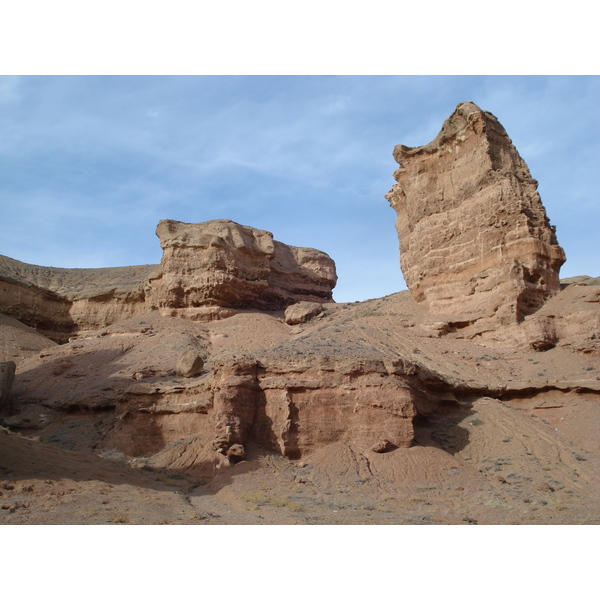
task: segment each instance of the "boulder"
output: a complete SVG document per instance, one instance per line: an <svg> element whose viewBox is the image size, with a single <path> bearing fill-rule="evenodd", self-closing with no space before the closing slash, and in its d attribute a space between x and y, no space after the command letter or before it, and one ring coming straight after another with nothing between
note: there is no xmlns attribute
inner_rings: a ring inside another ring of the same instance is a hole
<svg viewBox="0 0 600 600"><path fill-rule="evenodd" d="M232 444L228 449L226 454L230 461L234 463L243 460L245 457L245 449L243 445L239 444Z"/></svg>
<svg viewBox="0 0 600 600"><path fill-rule="evenodd" d="M202 372L204 362L201 356L194 350L188 350L181 354L176 364L175 371L178 376L187 378L195 376Z"/></svg>
<svg viewBox="0 0 600 600"><path fill-rule="evenodd" d="M307 322L316 316L323 312L322 304L314 302L301 302L292 305L287 308L285 312L285 322L289 325L293 325Z"/></svg>
<svg viewBox="0 0 600 600"><path fill-rule="evenodd" d="M537 183L502 126L494 116L469 101L458 105L435 139L427 145L418 147L396 146L393 154L400 167L393 173L397 182L386 196L397 214L396 227L400 242L402 271L413 297L433 314L443 314L463 324L484 318L503 323L521 322L526 316L535 312L551 297L560 291L559 270L565 259L564 251L557 243L555 229L551 226L537 191Z"/></svg>
<svg viewBox="0 0 600 600"><path fill-rule="evenodd" d="M385 439L380 439L371 447L371 451L378 453L384 453L389 451L395 448L395 447L389 440Z"/></svg>
<svg viewBox="0 0 600 600"><path fill-rule="evenodd" d="M528 343L531 348L537 351L546 351L556 346L558 339L555 324L555 318L552 316L532 315L525 320L524 324Z"/></svg>

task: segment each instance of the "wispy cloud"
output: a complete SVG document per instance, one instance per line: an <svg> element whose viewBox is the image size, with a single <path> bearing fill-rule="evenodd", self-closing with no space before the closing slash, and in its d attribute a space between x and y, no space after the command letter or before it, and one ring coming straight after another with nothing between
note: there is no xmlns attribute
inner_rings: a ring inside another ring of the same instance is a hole
<svg viewBox="0 0 600 600"><path fill-rule="evenodd" d="M282 242L324 249L336 260L341 275L336 295L337 300L354 300L394 292L402 286L393 213L383 196L393 184L395 165L391 154L395 144L420 145L431 141L458 102L470 99L499 117L539 181L545 203L570 258L597 246L596 236L566 234L577 229L576 221L597 213L598 170L594 167L600 141L596 117L600 78L462 77L4 77L0 83L0 253L30 262L60 266L102 266L157 262L161 253L153 229L161 217L193 222L223 217L272 231Z"/></svg>

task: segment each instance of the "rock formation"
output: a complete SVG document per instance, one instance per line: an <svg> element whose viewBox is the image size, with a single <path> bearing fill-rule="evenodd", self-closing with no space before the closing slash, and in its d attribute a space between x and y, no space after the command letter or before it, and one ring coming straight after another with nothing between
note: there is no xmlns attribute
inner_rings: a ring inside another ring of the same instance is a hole
<svg viewBox="0 0 600 600"><path fill-rule="evenodd" d="M156 229L163 251L161 266L151 278L149 300L151 308L158 308L164 314L201 318L207 311L201 307L218 307L238 309L256 308L266 310L279 309L300 301L331 301L333 288L337 280L334 262L324 253L313 249L288 246L274 240L272 233L237 224L229 220L221 219L198 224L191 224L168 220L161 221Z"/></svg>
<svg viewBox="0 0 600 600"><path fill-rule="evenodd" d="M308 452L341 439L365 449L409 447L414 439L413 418L416 414L415 406L419 393L408 381L404 372L393 368L390 373L381 360L340 359L334 361L328 353L318 353L310 359L298 352L294 359L282 360L281 354L265 355L258 360L247 357L227 359L215 366L214 418L216 426L214 447L225 454L234 443L243 445L252 439L267 448L290 458L299 458Z"/></svg>
<svg viewBox="0 0 600 600"><path fill-rule="evenodd" d="M558 272L566 257L557 242L554 228L550 225L537 190L537 183L501 125L493 115L480 109L474 103L466 102L460 104L444 124L436 138L427 145L414 148L398 145L393 154L400 167L393 173L397 182L386 196L397 213L396 227L400 241L402 270L407 284L415 299L434 314L441 314L458 323L459 327L483 318L506 324L520 321L540 308L546 300L560 292Z"/></svg>
<svg viewBox="0 0 600 600"><path fill-rule="evenodd" d="M195 224L161 220L156 231L164 252L161 264L113 269L57 269L37 267L0 256L0 335L0 424L31 436L21 448L25 457L39 456L40 447L106 456L169 479L210 483L199 496L208 497L256 472L251 489L259 505L270 503L254 492L272 485L262 469L265 463L284 472L285 490L294 490L294 498L272 498L271 504L289 508L307 491L301 513L326 505L329 519L364 494L372 499L360 507L360 514L378 513L394 523L398 513L386 508L391 500L404 509L432 511L439 499L460 506L452 522L474 522L463 506L502 522L527 509L523 519L536 519L548 506L547 500L528 511L541 489L554 495L563 486L562 503L578 498L582 507L599 496L600 290L597 279L584 277L560 284L557 271L564 259L528 171L497 120L470 103L460 104L432 143L419 148L396 147L395 156L401 165L388 199L397 212L403 270L410 290L374 300L344 304L330 302L336 279L334 263L324 252L277 243L271 233L224 220ZM18 448L16 437L0 428L2 448ZM597 519L597 501L571 519ZM78 453L56 455L55 464L73 464ZM27 459L26 467L36 474L46 461ZM71 467L57 470L56 480L72 478ZM244 494L229 493L233 503L244 506ZM248 460L233 473L224 469ZM11 403L4 402L12 384Z"/></svg>
<svg viewBox="0 0 600 600"><path fill-rule="evenodd" d="M179 316L200 320L230 316L238 309L277 310L301 301L329 302L337 279L334 262L327 254L314 249L289 246L275 240L270 232L239 225L227 219L195 224L164 220L159 223L157 231L164 254L160 265L91 269L68 269L36 266L0 256L0 313L14 318L56 341L63 342L74 335L93 331L155 309L168 316Z"/></svg>
<svg viewBox="0 0 600 600"><path fill-rule="evenodd" d="M92 331L145 312L145 302L144 285L155 266L151 265L125 267L87 269L70 269L38 266L25 263L0 255L0 312L14 318L56 341L63 342L78 332Z"/></svg>

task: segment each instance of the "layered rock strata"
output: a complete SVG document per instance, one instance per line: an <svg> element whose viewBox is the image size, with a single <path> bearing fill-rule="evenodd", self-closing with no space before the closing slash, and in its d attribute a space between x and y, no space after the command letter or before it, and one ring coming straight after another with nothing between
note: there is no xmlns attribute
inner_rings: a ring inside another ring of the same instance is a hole
<svg viewBox="0 0 600 600"><path fill-rule="evenodd" d="M0 255L0 312L14 318L56 341L63 342L76 333L95 330L145 312L145 296L144 287L155 265L124 267L87 269L73 269L46 267L28 264Z"/></svg>
<svg viewBox="0 0 600 600"><path fill-rule="evenodd" d="M36 266L0 256L0 312L14 318L56 341L63 342L72 336L96 330L152 310L158 310L166 316L180 316L198 320L207 320L234 315L236 309L276 310L301 301L330 302L337 277L333 260L326 254L314 249L289 246L274 240L271 233L223 220L194 224L166 220L159 223L157 231L163 251L161 265L90 269L68 269Z"/></svg>
<svg viewBox="0 0 600 600"><path fill-rule="evenodd" d="M161 265L101 270L58 270L0 261L2 303L18 318L62 332L112 324L59 346L40 347L32 332L14 328L9 317L2 317L14 332L6 340L27 334L32 353L22 360L4 423L70 449L84 448L118 453L162 467L199 470L213 476L217 467L243 459L252 444L293 459L323 453L340 444L358 449L367 462L379 454L435 439L455 452L468 442L468 432L454 427L432 438L422 431L445 410L455 410L483 396L512 401L529 395L579 393L597 397L600 381L597 369L600 352L600 287L571 285L559 293L558 268L564 259L526 166L495 118L468 103L460 105L432 144L419 148L397 147L397 184L387 197L397 210L403 269L411 290L376 300L345 305L328 304L336 279L334 261L318 250L290 247L274 240L272 234L224 220L195 224L161 220L156 231L164 252ZM219 321L205 317L226 314L233 318ZM485 325L464 335L472 322Z"/></svg>
<svg viewBox="0 0 600 600"><path fill-rule="evenodd" d="M396 146L393 154L400 167L393 173L397 182L386 196L397 213L396 227L400 241L402 271L412 295L432 313L447 315L465 324L484 318L491 318L502 323L518 322L536 311L551 297L560 291L558 274L565 257L539 197L537 184L502 126L494 116L469 101L458 105L435 139L427 145L418 147Z"/></svg>
<svg viewBox="0 0 600 600"><path fill-rule="evenodd" d="M214 403L215 435L214 448L226 455L232 446L243 446L250 440L289 458L296 458L325 445L340 440L357 445L365 450L384 451L399 447L409 447L414 439L413 420L419 393L414 383L408 380L405 373L396 369L389 372L382 360L332 360L326 354L309 359L299 357L293 362L264 357L260 360L247 357L224 360L215 366Z"/></svg>
<svg viewBox="0 0 600 600"><path fill-rule="evenodd" d="M508 399L548 392L565 393L576 390L595 395L600 389L597 359L600 355L599 286L570 285L514 331L513 343L492 349L432 327L408 291L381 299L346 305L328 304L317 320L291 327L283 322L281 313L241 313L228 320L198 323L192 320L163 317L155 311L60 345L54 345L21 362L11 398L10 412L3 415L0 423L76 449L78 444L92 444L97 451L117 452L165 466L199 469L210 478L214 461L237 462L253 444L290 458L306 457L336 443L349 444L368 455L411 446L419 437L419 427L443 411L481 396ZM204 368L183 373L176 367L183 356L199 358Z"/></svg>
<svg viewBox="0 0 600 600"><path fill-rule="evenodd" d="M205 308L214 306L233 309L255 308L268 310L279 309L300 301L328 302L332 300L332 290L337 280L334 263L328 255L315 249L288 246L274 240L272 233L245 226L223 219L197 224L191 224L168 220L160 221L156 232L163 250L161 267L151 279L149 301L151 308L158 308L162 313L193 318L207 312Z"/></svg>

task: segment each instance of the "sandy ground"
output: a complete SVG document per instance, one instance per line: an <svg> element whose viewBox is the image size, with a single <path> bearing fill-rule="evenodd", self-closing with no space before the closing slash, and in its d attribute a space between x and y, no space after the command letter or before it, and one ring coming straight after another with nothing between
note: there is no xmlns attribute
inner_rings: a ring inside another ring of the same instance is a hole
<svg viewBox="0 0 600 600"><path fill-rule="evenodd" d="M63 450L3 429L0 433L0 522L6 524L552 524L600 524L600 462L596 453L575 443L579 420L585 421L590 411L599 411L597 400L575 399L584 410L575 419L557 414L550 417L560 427L554 427L545 411L509 406L492 399L482 399L459 411L453 411L418 429L417 445L383 454L366 453L343 443L328 446L299 461L293 461L250 447L248 459L221 471L206 484L183 471L137 468L84 451Z"/></svg>

